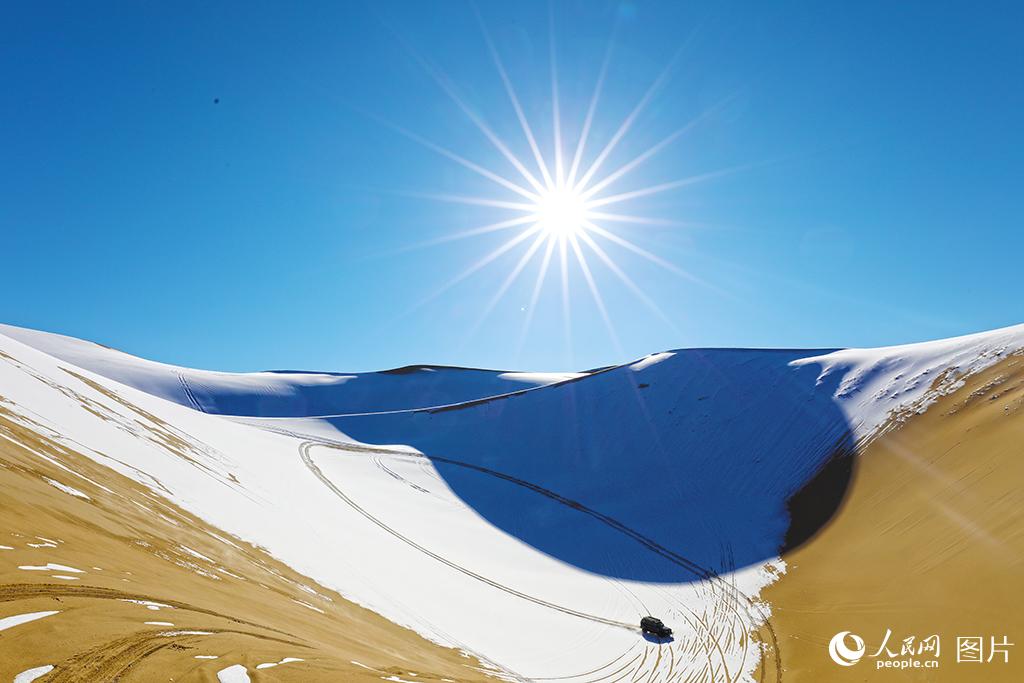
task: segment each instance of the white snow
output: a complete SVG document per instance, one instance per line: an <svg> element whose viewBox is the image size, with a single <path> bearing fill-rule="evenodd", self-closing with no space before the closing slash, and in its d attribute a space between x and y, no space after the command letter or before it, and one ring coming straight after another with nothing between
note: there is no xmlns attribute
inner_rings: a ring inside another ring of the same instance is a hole
<svg viewBox="0 0 1024 683"><path fill-rule="evenodd" d="M183 551L192 556L198 559L203 560L212 564L215 562L208 557L186 546L182 545L178 547Z"/></svg>
<svg viewBox="0 0 1024 683"><path fill-rule="evenodd" d="M275 667L281 665L294 662L301 662L305 660L299 658L289 657L285 657L277 662L273 662L263 663L256 666L257 669L266 669Z"/></svg>
<svg viewBox="0 0 1024 683"><path fill-rule="evenodd" d="M652 354L644 358L629 365L629 368L635 372L639 372L668 359L672 357L674 354L670 352L664 352Z"/></svg>
<svg viewBox="0 0 1024 683"><path fill-rule="evenodd" d="M756 653L743 647L745 632L758 626L770 607L758 604L759 592L783 566L776 549L788 526L784 501L820 467L843 437L868 437L896 411L926 407L934 378L975 371L1024 346L1024 326L956 339L880 349L831 351L679 350L593 373L544 376L431 367L362 374L258 373L243 375L194 371L138 359L85 342L14 328L0 328L0 384L10 409L51 438L141 483L245 543L258 544L310 579L439 643L463 650L510 678L575 677L620 654L625 660L660 647L641 639L634 626L644 613L659 616L675 629L677 676L687 677L683 645L705 637L690 615L718 613L716 655L737 680L748 680L757 665ZM659 657L652 655L630 676L656 681ZM244 666L236 665L217 673L221 682L250 680ZM685 513L652 517L645 506L652 504ZM69 372L97 383L121 401L98 391ZM137 601L155 611L167 605ZM166 445L181 440L185 453Z"/></svg>
<svg viewBox="0 0 1024 683"><path fill-rule="evenodd" d="M119 599L123 602L127 602L144 606L147 610L158 611L162 609L173 609L173 607L162 603L144 600L126 599Z"/></svg>
<svg viewBox="0 0 1024 683"><path fill-rule="evenodd" d="M218 414L258 416L302 416L405 409L453 403L530 388L577 377L581 373L528 373L425 366L410 367L380 372L341 374L334 373L280 372L228 373L186 368L142 359L90 342L55 334L0 324L0 334L42 351L78 367L181 405Z"/></svg>
<svg viewBox="0 0 1024 683"><path fill-rule="evenodd" d="M27 613L0 618L0 632L13 627L47 617L58 613L60 611L41 611L39 612Z"/></svg>
<svg viewBox="0 0 1024 683"><path fill-rule="evenodd" d="M47 483L64 492L76 497L88 500L92 499L86 494L70 486L68 486L50 478L44 478Z"/></svg>
<svg viewBox="0 0 1024 683"><path fill-rule="evenodd" d="M13 680L13 683L30 683L38 679L47 674L54 669L54 665L44 665L23 671L17 674Z"/></svg>
<svg viewBox="0 0 1024 683"><path fill-rule="evenodd" d="M147 621L143 623L147 625L168 626L174 626L174 624L170 622L156 621Z"/></svg>
<svg viewBox="0 0 1024 683"><path fill-rule="evenodd" d="M322 609L303 601L292 599L293 602L318 613L322 614L326 613Z"/></svg>
<svg viewBox="0 0 1024 683"><path fill-rule="evenodd" d="M19 569L29 571L60 571L74 573L84 573L84 571L73 567L55 563L48 563L45 565L39 566L27 565L19 566Z"/></svg>
<svg viewBox="0 0 1024 683"><path fill-rule="evenodd" d="M245 667L239 664L236 664L216 672L219 683L250 683L251 680Z"/></svg>
<svg viewBox="0 0 1024 683"><path fill-rule="evenodd" d="M834 393L835 401L848 417L858 436L869 436L893 414L924 401L923 409L930 402L927 392L944 371L951 371L952 375L940 392L945 393L960 386L963 378L995 363L1024 347L1024 324L994 331L929 342L870 349L846 349L792 361L795 367L813 365L820 366L819 384L836 378L840 379Z"/></svg>

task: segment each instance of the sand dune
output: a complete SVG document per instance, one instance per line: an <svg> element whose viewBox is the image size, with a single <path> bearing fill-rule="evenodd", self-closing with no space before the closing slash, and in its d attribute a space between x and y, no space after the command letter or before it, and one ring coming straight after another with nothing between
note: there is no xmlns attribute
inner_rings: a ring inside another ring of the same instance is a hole
<svg viewBox="0 0 1024 683"><path fill-rule="evenodd" d="M141 485L13 421L0 396L0 490L4 491L0 530L0 615L11 620L0 636L0 680L10 681L23 672L54 666L41 681L95 683L102 681L214 681L217 672L236 664L246 665L253 681L378 681L390 675L420 681L485 680L479 662L460 652L441 647L350 602L271 557L266 552L225 534Z"/></svg>
<svg viewBox="0 0 1024 683"><path fill-rule="evenodd" d="M0 485L5 494L0 533L0 677L57 681L132 680L483 680L489 673L519 681L686 683L862 680L875 660L840 668L827 655L832 634L849 630L873 644L890 627L898 638L942 632L947 661L956 629L1014 636L1020 573L1019 418L1024 326L953 339L877 349L816 350L694 349L665 352L591 373L540 376L428 367L381 373L210 373L152 363L85 342L39 333L0 334ZM676 631L672 641L642 635L638 623L644 614L660 616ZM1013 663L981 670L990 678L1017 673Z"/></svg>
<svg viewBox="0 0 1024 683"><path fill-rule="evenodd" d="M897 427L869 443L860 455L853 482L838 516L812 540L784 557L789 568L782 579L762 593L771 606L784 660L786 681L874 681L876 663L889 657L872 658L890 628L889 649L900 652L903 637L939 635L942 651L938 668L887 672L900 680L1017 682L1024 679L1024 502L1024 355L1007 359L971 377L954 392L943 397L921 414L912 408L899 417ZM1009 663L1000 654L990 663L956 663L957 636L983 636L987 649L993 635L999 642L1004 635L1021 645L1009 648ZM843 630L862 636L868 653L850 668L836 665L827 655L830 638Z"/></svg>

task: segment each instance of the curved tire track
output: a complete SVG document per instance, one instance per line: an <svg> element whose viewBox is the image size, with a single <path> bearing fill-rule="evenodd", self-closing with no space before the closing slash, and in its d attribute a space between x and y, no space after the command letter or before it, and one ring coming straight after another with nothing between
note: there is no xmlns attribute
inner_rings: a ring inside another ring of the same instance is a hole
<svg viewBox="0 0 1024 683"><path fill-rule="evenodd" d="M632 539L650 551L692 573L696 579L707 582L710 587L724 592L725 606L741 623L745 642L754 637L766 645L759 666L758 680L762 683L774 672L774 682L782 683L782 667L777 638L767 615L760 604L712 570L702 567L613 518L544 487L486 467L441 456L428 456L418 453L340 442L311 440L307 439L299 444L300 455L306 467L339 498L379 528L419 551L461 573L514 596L560 612L595 622L639 632L636 625L609 619L559 605L527 594L483 576L433 552L385 524L356 503L331 481L313 461L309 451L316 446L349 453L413 457L469 469L525 488L593 518ZM700 616L684 605L679 605L694 617L712 641L721 659L722 670L727 682L733 681L725 655L712 628ZM757 617L768 638L746 629L744 615L740 613L740 605L745 603L747 609L746 618ZM771 657L775 666L769 669L765 657ZM640 667L647 660L647 653L645 649ZM292 432L290 436L303 437ZM712 677L717 667L712 667Z"/></svg>
<svg viewBox="0 0 1024 683"><path fill-rule="evenodd" d="M52 683L89 683L101 681L118 681L148 657L164 648L219 634L241 635L302 648L302 644L287 640L239 630L208 628L191 628L183 631L153 630L139 631L76 654L61 663L47 679Z"/></svg>
<svg viewBox="0 0 1024 683"><path fill-rule="evenodd" d="M639 626L594 615L557 604L528 594L483 576L436 553L421 545L382 522L356 503L331 481L313 461L309 454L309 448L316 445L331 447L315 442L306 442L300 445L300 453L305 466L328 488L354 510L381 529L417 550L461 573L504 592L528 601L569 615L612 626L639 632Z"/></svg>

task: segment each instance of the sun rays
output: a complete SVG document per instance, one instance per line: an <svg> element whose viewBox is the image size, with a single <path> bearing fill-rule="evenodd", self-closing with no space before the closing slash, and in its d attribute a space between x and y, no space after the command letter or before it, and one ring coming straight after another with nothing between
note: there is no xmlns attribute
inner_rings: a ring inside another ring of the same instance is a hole
<svg viewBox="0 0 1024 683"><path fill-rule="evenodd" d="M725 169L631 188L625 184L640 167L679 140L720 107L714 107L681 126L617 167L611 167L616 149L624 149L635 124L670 77L680 52L651 81L637 102L603 144L596 145L595 132L613 53L614 31L598 67L594 84L574 143L567 144L561 104L554 16L550 14L548 47L551 127L545 140L538 136L529 118L499 50L478 10L475 15L489 56L530 155L519 157L510 142L501 138L478 111L471 107L444 73L420 54L412 55L446 95L516 173L511 176L397 126L391 126L401 134L494 184L494 191L484 196L457 194L418 194L422 198L495 209L494 221L444 235L417 246L429 246L503 232L512 233L507 239L421 301L423 305L512 252L518 254L510 271L487 302L468 336L475 332L522 275L538 261L518 345L521 349L533 322L535 309L552 270L556 270L567 349L571 349L571 272L580 276L615 348L621 352L618 335L601 290L602 278L620 285L660 319L674 327L672 320L616 261L615 251L624 252L693 283L704 283L679 266L639 246L615 230L616 225L684 227L687 223L644 215L636 209L637 200L711 180L731 172ZM620 212L619 205L631 205L630 209Z"/></svg>

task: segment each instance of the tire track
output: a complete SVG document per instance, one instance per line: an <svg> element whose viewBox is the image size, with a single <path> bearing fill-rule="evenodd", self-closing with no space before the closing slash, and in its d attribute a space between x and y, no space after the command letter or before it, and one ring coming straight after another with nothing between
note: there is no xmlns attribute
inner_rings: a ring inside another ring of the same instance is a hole
<svg viewBox="0 0 1024 683"><path fill-rule="evenodd" d="M186 378L182 374L178 373L177 376L180 384L189 402L194 409L200 412L206 412L196 398Z"/></svg>
<svg viewBox="0 0 1024 683"><path fill-rule="evenodd" d="M378 527L413 548L463 574L511 595L566 614L595 622L636 632L641 630L635 625L594 615L557 604L528 594L495 581L462 566L422 546L379 520L359 505L334 484L313 461L308 452L309 448L316 445L326 446L315 442L305 442L300 447L301 456L305 465L319 480L348 505Z"/></svg>
<svg viewBox="0 0 1024 683"><path fill-rule="evenodd" d="M175 600L121 591L114 589L84 585L76 585L45 583L14 583L0 585L0 603L37 598L75 598L126 601L135 601L159 603L174 608L224 619L236 623L273 632L293 638L293 635L281 630Z"/></svg>
<svg viewBox="0 0 1024 683"><path fill-rule="evenodd" d="M91 683L101 681L118 681L146 658L167 647L179 646L197 639L220 634L241 635L305 649L301 643L239 630L208 628L192 628L185 630L153 630L139 631L76 654L59 664L46 680L52 683Z"/></svg>
<svg viewBox="0 0 1024 683"><path fill-rule="evenodd" d="M374 517L350 498L322 473L309 454L315 445L344 452L421 458L479 472L525 488L591 517L624 534L657 555L692 573L697 579L707 583L713 591L721 591L724 604L715 606L724 608L734 615L729 625L732 633L734 624L739 621L745 645L742 659L746 659L746 644L754 633L747 629L745 617L758 619L767 635L757 637L767 646L759 664L761 683L765 683L769 670L765 662L765 656L771 656L774 661L774 682L782 682L782 667L776 634L762 606L712 570L704 568L611 517L541 486L489 468L440 456L432 456L365 445L307 439L299 445L300 455L307 468L326 486L347 504L377 526L421 552L466 575L512 595L555 610L592 621L639 632L637 626L568 608L527 594L490 579L448 560L411 540ZM680 603L676 605L689 612L697 622L707 634L719 656L726 683L733 681L726 656L712 627L688 607ZM713 678L718 667L713 666L708 651L710 672ZM642 667L647 658L646 649L638 669ZM746 603L745 615L741 614L740 603Z"/></svg>

